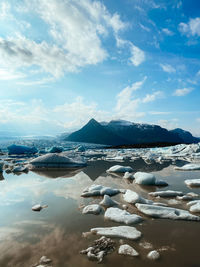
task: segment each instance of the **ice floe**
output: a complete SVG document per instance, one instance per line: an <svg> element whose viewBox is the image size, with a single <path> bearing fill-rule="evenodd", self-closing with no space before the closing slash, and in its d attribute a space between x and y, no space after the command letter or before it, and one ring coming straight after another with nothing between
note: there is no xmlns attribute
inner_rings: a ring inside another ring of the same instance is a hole
<svg viewBox="0 0 200 267"><path fill-rule="evenodd" d="M127 244L123 244L125 245L121 245L118 250L118 254L123 255L136 256L140 255L139 254L134 248Z"/></svg>
<svg viewBox="0 0 200 267"><path fill-rule="evenodd" d="M135 240L140 238L141 236L141 232L136 229L135 227L129 226L118 226L114 227L106 227L92 228L90 231L95 234L100 235L111 237L127 238L128 239Z"/></svg>
<svg viewBox="0 0 200 267"><path fill-rule="evenodd" d="M122 210L118 208L115 208L111 207L107 209L104 215L104 218L107 219L117 222L122 223L124 223L128 225L139 223L144 219L142 217L135 214L132 214L126 211L127 210Z"/></svg>
<svg viewBox="0 0 200 267"><path fill-rule="evenodd" d="M152 251L150 251L147 256L148 258L152 260L156 260L160 258L160 255L158 251L154 250Z"/></svg>
<svg viewBox="0 0 200 267"><path fill-rule="evenodd" d="M190 163L192 164L187 164L181 167L176 166L174 169L177 170L189 171L196 170L200 170L200 164Z"/></svg>
<svg viewBox="0 0 200 267"><path fill-rule="evenodd" d="M82 212L84 214L93 214L97 215L101 213L102 211L102 207L100 205L96 204L92 204L90 205L89 205L85 207L84 208Z"/></svg>
<svg viewBox="0 0 200 267"><path fill-rule="evenodd" d="M133 173L127 172L125 172L123 178L126 179L135 179Z"/></svg>
<svg viewBox="0 0 200 267"><path fill-rule="evenodd" d="M85 197L100 196L107 195L112 196L117 194L121 192L119 189L115 189L110 187L106 187L101 185L90 185L92 186L85 188L87 189L84 189L82 194L80 195L83 197Z"/></svg>
<svg viewBox="0 0 200 267"><path fill-rule="evenodd" d="M35 147L30 147L21 145L17 145L13 144L14 145L11 145L7 147L9 155L10 154L16 154L14 155L21 154L34 154L38 152L37 148Z"/></svg>
<svg viewBox="0 0 200 267"><path fill-rule="evenodd" d="M183 192L179 191L167 190L166 191L162 191L150 192L149 195L155 197L159 197L157 196L162 197L170 197L183 196Z"/></svg>
<svg viewBox="0 0 200 267"><path fill-rule="evenodd" d="M200 179L189 179L184 181L187 186L194 187L200 187Z"/></svg>
<svg viewBox="0 0 200 267"><path fill-rule="evenodd" d="M200 221L200 217L191 214L187 211L185 210L168 207L156 206L155 205L141 204L137 203L136 206L138 209L140 211L145 214L155 218L171 219L176 220L183 220L196 221Z"/></svg>
<svg viewBox="0 0 200 267"><path fill-rule="evenodd" d="M186 204L191 207L188 209L192 212L198 212L199 214L200 210L200 200L193 200L195 201L190 201L190 202Z"/></svg>
<svg viewBox="0 0 200 267"><path fill-rule="evenodd" d="M111 172L116 173L114 172L118 173L133 172L133 169L129 166L128 166L115 165L111 167L106 171L109 173L113 173Z"/></svg>
<svg viewBox="0 0 200 267"><path fill-rule="evenodd" d="M136 183L142 185L155 185L156 179L154 175L149 173L141 172L137 172L134 174L135 182Z"/></svg>
<svg viewBox="0 0 200 267"><path fill-rule="evenodd" d="M45 205L41 206L40 204L37 204L33 206L32 209L34 211L40 211L44 208L47 208L49 206Z"/></svg>
<svg viewBox="0 0 200 267"><path fill-rule="evenodd" d="M127 189L125 193L124 195L123 193L123 197L124 201L126 201L128 203L132 204L139 203L148 204L152 204L153 202L153 201L146 199L142 197L137 193L131 190Z"/></svg>
<svg viewBox="0 0 200 267"><path fill-rule="evenodd" d="M49 168L76 168L86 166L86 163L83 161L77 161L66 156L60 154L54 153L48 153L48 154L41 156L38 157L30 161L29 165L29 169L33 170Z"/></svg>
<svg viewBox="0 0 200 267"><path fill-rule="evenodd" d="M119 203L111 199L111 197L107 195L104 195L103 199L99 204L105 207L119 206L118 205Z"/></svg>

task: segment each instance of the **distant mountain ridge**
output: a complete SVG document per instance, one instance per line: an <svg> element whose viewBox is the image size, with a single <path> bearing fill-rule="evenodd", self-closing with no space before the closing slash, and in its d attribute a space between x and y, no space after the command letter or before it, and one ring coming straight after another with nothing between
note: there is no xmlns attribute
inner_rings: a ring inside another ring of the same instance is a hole
<svg viewBox="0 0 200 267"><path fill-rule="evenodd" d="M118 145L144 144L151 143L169 143L173 144L184 143L195 143L200 142L200 138L193 137L191 133L180 129L175 129L170 131L157 125L144 124L134 123L128 121L120 120L113 120L109 122L104 122L100 123L95 120L96 119L92 119L79 130L72 133L65 137L64 140L68 141L101 144L117 146Z"/></svg>

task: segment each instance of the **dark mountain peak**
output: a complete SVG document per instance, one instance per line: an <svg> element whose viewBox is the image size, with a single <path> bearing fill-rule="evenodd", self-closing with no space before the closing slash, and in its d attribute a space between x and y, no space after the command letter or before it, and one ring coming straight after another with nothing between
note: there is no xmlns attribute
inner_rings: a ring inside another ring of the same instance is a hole
<svg viewBox="0 0 200 267"><path fill-rule="evenodd" d="M97 125L98 124L99 126L99 123L93 118L91 119L90 119L86 125Z"/></svg>

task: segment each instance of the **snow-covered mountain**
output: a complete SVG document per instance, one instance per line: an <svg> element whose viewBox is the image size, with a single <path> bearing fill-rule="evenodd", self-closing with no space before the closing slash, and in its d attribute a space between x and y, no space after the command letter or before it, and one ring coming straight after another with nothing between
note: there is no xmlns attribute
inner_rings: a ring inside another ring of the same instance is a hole
<svg viewBox="0 0 200 267"><path fill-rule="evenodd" d="M95 119L91 119L88 123L79 130L72 133L64 139L68 141L102 144L111 145L127 145L140 144L163 143L177 144L180 143L186 143L185 139L181 136L179 132L175 131L170 131L157 125L144 124L134 123L128 121L120 120L113 120L109 122L104 122L98 123ZM194 143L200 140L190 135L194 138L191 138L189 143Z"/></svg>

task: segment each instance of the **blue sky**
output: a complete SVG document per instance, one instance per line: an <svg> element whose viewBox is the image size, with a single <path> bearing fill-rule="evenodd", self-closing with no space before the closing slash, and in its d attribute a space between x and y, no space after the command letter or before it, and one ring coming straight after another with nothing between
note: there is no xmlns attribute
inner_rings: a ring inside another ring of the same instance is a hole
<svg viewBox="0 0 200 267"><path fill-rule="evenodd" d="M100 121L108 121L112 119L121 119L139 122L158 124L169 129L180 127L191 131L195 136L200 136L200 91L199 87L200 77L200 1L196 0L153 0L110 0L98 1L86 0L82 1L72 0L17 0L0 1L0 130L19 131L28 134L53 134L72 131L83 125L92 117Z"/></svg>

